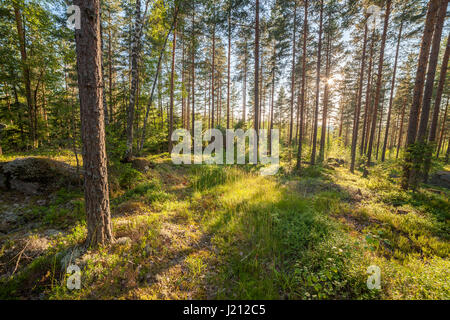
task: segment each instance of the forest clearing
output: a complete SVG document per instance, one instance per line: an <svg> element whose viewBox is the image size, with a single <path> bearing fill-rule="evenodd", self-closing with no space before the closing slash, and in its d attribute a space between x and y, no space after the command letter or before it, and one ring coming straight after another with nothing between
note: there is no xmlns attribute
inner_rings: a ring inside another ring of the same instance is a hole
<svg viewBox="0 0 450 320"><path fill-rule="evenodd" d="M12 0L0 4L0 300L450 300L450 143L448 67L450 49L447 0L127 0L88 0L62 1Z"/></svg>

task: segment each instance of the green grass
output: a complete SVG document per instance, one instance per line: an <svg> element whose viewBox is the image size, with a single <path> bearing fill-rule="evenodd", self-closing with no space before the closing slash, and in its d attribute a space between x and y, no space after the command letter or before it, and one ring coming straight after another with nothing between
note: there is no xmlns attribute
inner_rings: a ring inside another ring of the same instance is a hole
<svg viewBox="0 0 450 320"><path fill-rule="evenodd" d="M137 299L368 299L450 299L449 222L449 191L424 185L415 192L405 192L399 188L399 163L392 161L370 168L369 178L362 178L361 173L351 174L347 168L318 165L304 168L300 176L293 174L292 164L284 164L277 176L265 177L258 175L257 167L243 166L173 166L165 155L151 157L158 165L147 173L138 173L126 165L114 163L110 173L117 186L111 200L115 238L128 237L132 241L86 252L80 261L83 271L82 290L69 291L65 286L66 274L60 270L58 254L81 244L86 234L80 193L61 190L50 206L32 211L36 218L50 226L72 221L65 235L57 238L45 254L17 272L13 277L1 280L0 298L18 298L42 294L49 299L101 299L114 298ZM381 290L368 290L367 285L367 267L377 265L381 270ZM330 157L342 151L339 145L327 151ZM63 209L63 203L69 201L76 204L69 209ZM38 278L37 285L29 284Z"/></svg>

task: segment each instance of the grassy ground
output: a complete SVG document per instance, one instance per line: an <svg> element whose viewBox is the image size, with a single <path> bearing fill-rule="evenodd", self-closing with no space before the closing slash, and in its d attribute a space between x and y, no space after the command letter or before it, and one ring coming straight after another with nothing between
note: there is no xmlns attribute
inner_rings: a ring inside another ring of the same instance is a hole
<svg viewBox="0 0 450 320"><path fill-rule="evenodd" d="M86 235L82 194L79 190L61 190L39 206L37 197L22 201L21 208L34 227L0 237L0 298L83 299L408 299L450 299L449 220L449 190L424 185L415 193L399 190L399 163L392 161L371 168L369 178L361 178L361 172L351 174L346 167L325 165L306 168L300 177L290 173L292 167L285 163L277 176L263 177L250 167L218 166L174 166L166 154L146 158L156 164L154 168L142 173L125 164L111 163L110 175L112 212L115 238L123 239L107 248L88 251L74 261L82 268L81 289L69 291L66 287L66 275L60 261L63 256L81 244ZM377 265L381 270L381 290L368 290L367 285L367 267ZM1 197L0 208L10 207L20 201L16 194L5 194ZM73 164L74 160L69 153L43 154ZM48 229L56 229L63 232L44 238ZM29 252L32 247L38 247L34 255Z"/></svg>

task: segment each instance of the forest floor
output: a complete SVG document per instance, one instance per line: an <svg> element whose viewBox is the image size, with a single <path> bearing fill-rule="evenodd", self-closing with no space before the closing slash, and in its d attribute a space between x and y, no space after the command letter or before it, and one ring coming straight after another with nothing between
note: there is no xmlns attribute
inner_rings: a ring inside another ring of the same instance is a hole
<svg viewBox="0 0 450 320"><path fill-rule="evenodd" d="M82 190L75 188L64 188L53 194L26 197L16 192L2 192L0 196L0 219L15 220L14 228L0 236L0 298L9 299L450 299L450 214L449 189L424 184L415 192L403 192L399 186L400 164L392 160L372 167L368 178L361 178L361 172L350 173L346 165L333 162L304 169L300 177L291 173L292 166L284 163L277 176L263 177L251 166L201 166L173 165L166 153L141 159L153 165L133 168L130 164L110 163L111 208L115 243L108 247L85 251L80 248L86 236ZM69 290L66 285L68 275L65 268L70 263L81 267L81 289ZM367 289L368 266L377 265L381 271L381 290ZM68 153L46 154L46 156L74 165L74 158ZM0 158L7 162L18 155Z"/></svg>

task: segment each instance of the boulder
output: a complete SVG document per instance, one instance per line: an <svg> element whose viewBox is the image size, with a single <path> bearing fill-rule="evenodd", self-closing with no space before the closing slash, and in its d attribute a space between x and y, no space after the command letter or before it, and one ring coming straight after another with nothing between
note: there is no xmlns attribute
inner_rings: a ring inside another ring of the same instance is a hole
<svg viewBox="0 0 450 320"><path fill-rule="evenodd" d="M450 190L450 171L438 171L432 176L430 180L430 184L435 185L440 187L449 188Z"/></svg>
<svg viewBox="0 0 450 320"><path fill-rule="evenodd" d="M32 157L28 158L19 158L9 162L0 163L0 188L4 188L13 190L32 195L40 194L55 190L64 185L79 185L82 181L81 175L76 173L76 169L69 165L61 162L46 158L39 158Z"/></svg>

